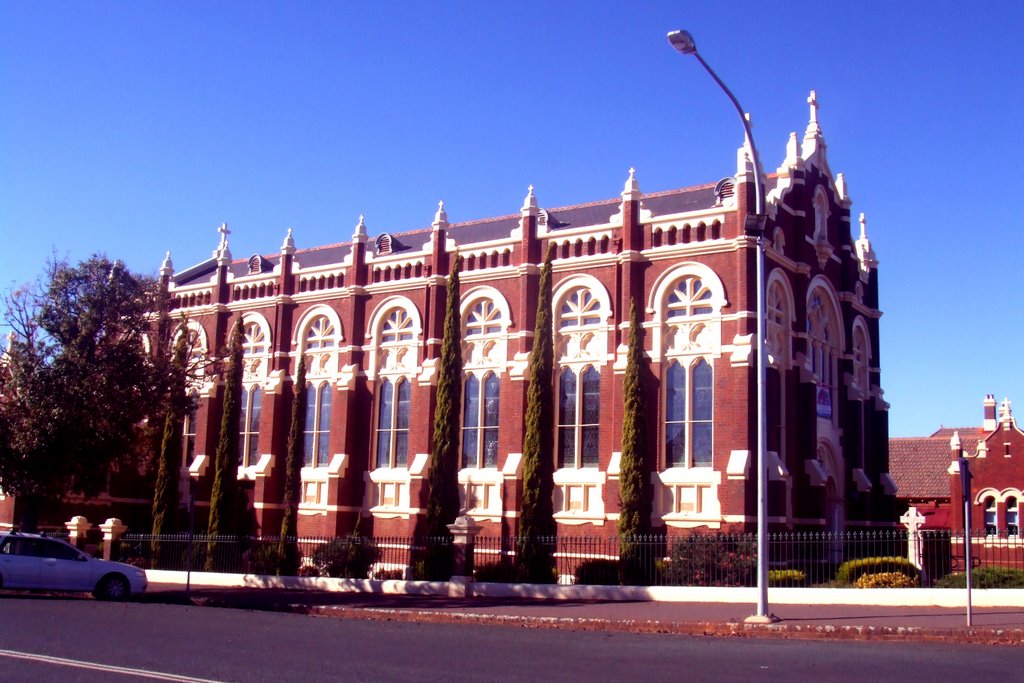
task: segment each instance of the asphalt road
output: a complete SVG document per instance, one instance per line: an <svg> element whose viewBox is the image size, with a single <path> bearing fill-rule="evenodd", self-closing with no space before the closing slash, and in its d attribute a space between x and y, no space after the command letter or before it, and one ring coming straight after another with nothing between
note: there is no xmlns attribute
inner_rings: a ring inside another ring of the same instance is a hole
<svg viewBox="0 0 1024 683"><path fill-rule="evenodd" d="M275 681L576 681L690 681L713 680L856 681L1017 680L1024 665L1024 648L951 644L711 638L658 634L607 633L500 626L373 621L190 606L137 603L101 603L88 598L0 594L0 681L119 681L140 680Z"/></svg>

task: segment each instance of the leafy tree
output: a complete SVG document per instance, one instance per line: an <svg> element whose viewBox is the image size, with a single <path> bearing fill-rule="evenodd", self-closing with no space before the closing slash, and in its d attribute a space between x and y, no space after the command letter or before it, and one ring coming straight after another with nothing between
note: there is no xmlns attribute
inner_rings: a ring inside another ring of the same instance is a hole
<svg viewBox="0 0 1024 683"><path fill-rule="evenodd" d="M460 295L460 259L456 258L454 266L448 278L446 297L446 307L439 365L430 462L428 498L426 514L426 532L431 539L425 560L426 578L430 580L446 580L451 577L454 568L451 543L437 542L441 539L452 539L447 525L454 522L460 510L460 500L458 483L459 437L459 417L462 377Z"/></svg>
<svg viewBox="0 0 1024 683"><path fill-rule="evenodd" d="M647 584L653 576L653 554L642 552L642 546L634 542L635 537L651 533L652 496L651 492L646 400L642 378L643 351L640 339L640 323L636 302L631 300L627 358L623 382L623 399L624 405L620 465L620 510L617 526L620 535L623 584Z"/></svg>
<svg viewBox="0 0 1024 683"><path fill-rule="evenodd" d="M163 432L157 464L157 474L154 489L152 535L157 536L177 531L179 468L183 446L183 423L189 407L190 399L186 392L186 386L189 344L188 329L182 326L175 342L172 361L173 377L166 407ZM155 540L153 558L159 558L158 546Z"/></svg>
<svg viewBox="0 0 1024 683"><path fill-rule="evenodd" d="M22 529L35 529L37 508L42 502L75 493L92 496L105 489L111 470L139 466L140 426L159 393L159 379L142 340L148 328L147 312L153 310L157 283L134 274L119 263L97 254L73 266L65 261L53 260L40 280L11 292L6 298L7 319L13 330L3 355L0 385L0 484L5 492L19 497Z"/></svg>
<svg viewBox="0 0 1024 683"><path fill-rule="evenodd" d="M553 487L554 429L552 422L553 352L551 308L552 302L552 250L549 249L540 275L538 300L533 343L529 359L530 376L527 397L523 451L523 487L516 552L517 572L521 580L533 583L552 583L555 579L553 548L551 543L555 534L552 497Z"/></svg>
<svg viewBox="0 0 1024 683"><path fill-rule="evenodd" d="M237 481L243 369L242 322L240 317L232 329L228 349L224 397L219 437L214 459L214 476L210 501L209 536L236 534L238 526L237 511L238 488ZM212 563L214 551L212 540L207 565Z"/></svg>
<svg viewBox="0 0 1024 683"><path fill-rule="evenodd" d="M301 470L304 452L304 428L307 410L305 354L299 355L292 405L291 421L287 448L283 502L284 509L278 551L278 575L293 575L297 573L299 557L296 543L298 508L301 491Z"/></svg>

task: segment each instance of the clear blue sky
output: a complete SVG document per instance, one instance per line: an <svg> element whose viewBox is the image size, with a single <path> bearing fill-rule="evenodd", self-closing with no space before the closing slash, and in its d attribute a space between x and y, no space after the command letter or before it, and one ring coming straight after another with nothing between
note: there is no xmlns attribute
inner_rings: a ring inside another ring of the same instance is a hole
<svg viewBox="0 0 1024 683"><path fill-rule="evenodd" d="M3 289L37 276L51 253L77 260L98 251L154 274L168 249L178 270L207 257L217 242L216 226L228 221L234 256L276 252L289 225L300 247L348 240L361 213L371 234L426 227L442 198L452 221L514 213L532 183L543 207L614 197L634 165L644 192L714 181L733 173L742 131L728 102L694 60L677 55L664 40L669 29L689 28L704 55L753 115L756 140L767 170L780 165L789 131L802 132L808 119L807 93L816 88L832 169L845 173L856 214L863 211L881 264L882 378L894 435L922 435L942 426L979 424L984 393L1015 399L1024 417L1021 212L1019 208L1024 92L1021 3L639 2L135 2L0 2L0 279Z"/></svg>

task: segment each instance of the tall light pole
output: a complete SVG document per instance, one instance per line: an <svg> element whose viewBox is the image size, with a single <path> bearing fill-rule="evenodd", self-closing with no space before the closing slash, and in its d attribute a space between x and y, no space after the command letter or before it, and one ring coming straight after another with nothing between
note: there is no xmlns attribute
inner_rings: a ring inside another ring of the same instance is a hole
<svg viewBox="0 0 1024 683"><path fill-rule="evenodd" d="M673 48L682 54L693 55L729 98L738 113L750 147L754 173L755 210L753 215L747 217L745 225L747 233L756 236L756 335L757 379L756 383L757 403L757 575L758 600L756 614L748 618L747 622L760 623L775 621L775 617L768 613L767 585L768 571L767 510L766 403L765 378L766 374L764 244L765 214L761 164L748 119L737 98L707 63L698 52L693 38L688 31L673 31L668 34L668 39Z"/></svg>

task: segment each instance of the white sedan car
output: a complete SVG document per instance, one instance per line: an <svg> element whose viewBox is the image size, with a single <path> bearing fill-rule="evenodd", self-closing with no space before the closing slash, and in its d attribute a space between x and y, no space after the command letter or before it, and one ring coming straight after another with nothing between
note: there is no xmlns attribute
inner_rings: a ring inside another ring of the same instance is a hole
<svg viewBox="0 0 1024 683"><path fill-rule="evenodd" d="M85 554L63 540L13 532L0 535L0 588L82 592L92 592L97 598L105 600L123 600L143 593L147 586L146 574L142 569L122 563L97 559Z"/></svg>

